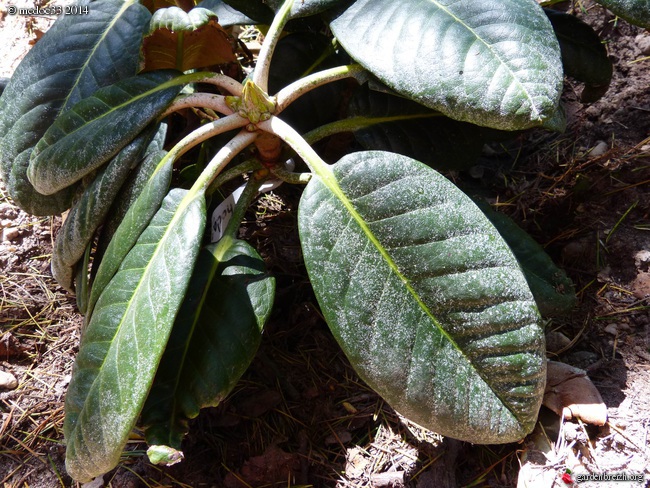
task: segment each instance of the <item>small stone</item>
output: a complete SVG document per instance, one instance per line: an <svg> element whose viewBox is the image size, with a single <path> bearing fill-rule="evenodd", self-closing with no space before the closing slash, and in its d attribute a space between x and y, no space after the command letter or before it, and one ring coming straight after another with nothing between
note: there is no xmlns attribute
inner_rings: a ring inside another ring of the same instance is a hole
<svg viewBox="0 0 650 488"><path fill-rule="evenodd" d="M635 41L637 45L637 46L644 55L650 55L650 36L641 34L637 36L636 35Z"/></svg>
<svg viewBox="0 0 650 488"><path fill-rule="evenodd" d="M15 376L10 373L5 372L0 370L0 390L12 390L18 387L18 382Z"/></svg>
<svg viewBox="0 0 650 488"><path fill-rule="evenodd" d="M615 336L618 334L618 324L610 324L606 326L604 330L608 333Z"/></svg>
<svg viewBox="0 0 650 488"><path fill-rule="evenodd" d="M13 219L17 216L17 212L15 208L8 203L5 202L0 204L0 217L6 218L9 219Z"/></svg>
<svg viewBox="0 0 650 488"><path fill-rule="evenodd" d="M546 344L547 350L553 353L557 353L566 348L571 344L571 340L562 333L557 331L549 331L546 335Z"/></svg>
<svg viewBox="0 0 650 488"><path fill-rule="evenodd" d="M638 269L641 269L649 266L650 264L650 251L646 250L641 250L635 254L635 264Z"/></svg>
<svg viewBox="0 0 650 488"><path fill-rule="evenodd" d="M103 475L100 475L91 481L83 484L81 488L103 488L104 486L104 482Z"/></svg>
<svg viewBox="0 0 650 488"><path fill-rule="evenodd" d="M588 155L593 158L599 157L602 156L607 153L609 149L609 145L604 141L597 141L595 145L591 150Z"/></svg>
<svg viewBox="0 0 650 488"><path fill-rule="evenodd" d="M13 241L17 239L20 235L20 231L18 228L14 227L6 227L2 232L2 240L5 241Z"/></svg>

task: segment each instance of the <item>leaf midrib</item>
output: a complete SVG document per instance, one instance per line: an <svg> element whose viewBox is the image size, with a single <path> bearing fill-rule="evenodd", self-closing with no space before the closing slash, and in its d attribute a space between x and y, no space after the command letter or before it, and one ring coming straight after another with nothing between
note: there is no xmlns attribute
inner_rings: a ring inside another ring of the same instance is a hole
<svg viewBox="0 0 650 488"><path fill-rule="evenodd" d="M91 50L85 62L82 66L76 79L75 83L71 86L67 96L65 97L62 109L66 108L69 100L76 87L78 86L83 75L93 59L98 48L104 41L109 33L117 22L122 16L126 10L136 3L136 0L125 0L122 6L98 39Z"/></svg>
<svg viewBox="0 0 650 488"><path fill-rule="evenodd" d="M79 417L85 408L86 400L96 388L97 382L101 380L102 375L106 362L110 355L111 349L119 347L119 343L114 342L120 335L122 330L126 327L125 320L128 313L133 307L134 297L137 296L151 270L151 264L162 251L164 242L169 238L171 230L200 192L188 192L183 198L176 209L172 218L167 226L163 235L156 244L156 248L149 258L145 267L132 269L143 270L137 284L134 288L129 301L119 303L126 303L126 305L121 313L120 321L117 325L109 346L100 365L97 369L97 373L93 379L91 385L88 389L83 402L84 405L78 415ZM81 424L78 420L73 431L75 432L80 428ZM113 278L119 276L119 270ZM136 241L135 247L138 245Z"/></svg>
<svg viewBox="0 0 650 488"><path fill-rule="evenodd" d="M525 95L530 104L532 110L537 121L542 119L538 110L529 92L519 80L508 64L504 62L501 56L493 49L492 45L485 40L471 27L454 14L437 0L429 0L441 10L443 11L453 19L460 25L466 29L479 41L484 45L507 71L512 77Z"/></svg>
<svg viewBox="0 0 650 488"><path fill-rule="evenodd" d="M465 353L465 352L442 326L438 320L432 313L428 306L424 303L417 292L411 284L409 279L400 271L397 265L388 252L371 230L340 186L331 167L318 165L314 170L324 184L345 207L366 236L378 251L391 270L400 280L421 309L429 318L439 331L449 342L466 360L479 377L489 385L491 385L469 357ZM508 409L519 422L523 422L516 411L511 408L510 402L506 401L499 392L496 391L490 387L494 393Z"/></svg>

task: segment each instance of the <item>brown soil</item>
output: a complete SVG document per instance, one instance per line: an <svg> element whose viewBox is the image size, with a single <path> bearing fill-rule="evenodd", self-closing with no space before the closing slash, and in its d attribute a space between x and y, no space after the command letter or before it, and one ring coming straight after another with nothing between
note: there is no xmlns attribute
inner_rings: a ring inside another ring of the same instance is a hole
<svg viewBox="0 0 650 488"><path fill-rule="evenodd" d="M241 233L262 253L277 281L276 305L258 356L231 396L217 408L204 410L192 424L184 446L185 461L168 469L151 466L145 459L140 433L135 432L121 466L104 477L104 487L304 486L327 487L409 486L418 488L454 486L516 487L521 465L534 469L531 486L566 486L560 478L567 468L598 473L644 474L649 480L650 325L650 33L631 26L596 6L580 14L600 32L615 63L614 81L605 98L589 106L577 102L580 87L568 80L565 100L570 125L563 135L535 132L496 150L469 174L455 174L450 177L499 189L492 202L522 225L572 277L580 303L570 316L549 321L547 330L562 333L566 342L556 348L549 343L549 357L585 369L608 407L609 422L601 428L563 420L543 408L539 428L520 445L475 446L443 438L405 422L355 375L321 318L302 264L294 219L300 189L286 186L261 199ZM18 388L0 391L0 485L9 488L28 487L47 488L75 486L64 471L63 401L78 341L80 320L74 299L55 284L50 275L49 258L59 218L33 218L15 208L0 185L0 372L10 372L18 381ZM46 30L49 20L6 16L0 3L0 76L9 76L38 33ZM586 482L579 486L641 486L645 483ZM547 456L536 456L545 445Z"/></svg>

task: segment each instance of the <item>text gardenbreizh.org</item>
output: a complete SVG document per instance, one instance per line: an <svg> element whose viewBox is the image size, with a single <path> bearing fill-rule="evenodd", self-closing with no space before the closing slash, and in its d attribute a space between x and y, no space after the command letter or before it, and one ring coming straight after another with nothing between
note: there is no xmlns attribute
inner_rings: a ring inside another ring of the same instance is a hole
<svg viewBox="0 0 650 488"><path fill-rule="evenodd" d="M624 473L610 474L602 473L600 474L593 473L589 474L575 474L575 481L578 483L590 481L629 482L643 483L645 480L645 474L630 474Z"/></svg>

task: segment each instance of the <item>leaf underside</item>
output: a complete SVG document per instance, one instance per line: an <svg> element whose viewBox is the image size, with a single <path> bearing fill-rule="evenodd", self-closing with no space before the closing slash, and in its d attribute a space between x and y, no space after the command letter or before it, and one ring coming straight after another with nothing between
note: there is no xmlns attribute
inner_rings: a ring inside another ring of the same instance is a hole
<svg viewBox="0 0 650 488"><path fill-rule="evenodd" d="M504 443L519 440L534 428L545 384L545 356L543 335L533 297L511 251L475 205L464 194L436 172L409 158L389 153L367 152L348 155L334 165L332 177L311 179L301 199L299 214L300 235L307 269L326 321L359 375L394 408L413 421L446 436L478 443Z"/></svg>
<svg viewBox="0 0 650 488"><path fill-rule="evenodd" d="M396 91L455 119L505 130L519 130L541 124L555 113L561 92L563 79L560 50L549 21L534 0L438 0L426 1L358 0L331 24L332 30L347 52L367 69Z"/></svg>
<svg viewBox="0 0 650 488"><path fill-rule="evenodd" d="M138 69L140 41L150 18L149 12L135 1L104 0L95 2L87 15L81 16L68 15L60 17L37 44L32 48L16 70L0 101L0 173L13 200L28 213L38 215L57 214L69 207L75 189L63 190L51 196L43 196L33 188L26 176L32 149L61 112L102 87L134 75Z"/></svg>
<svg viewBox="0 0 650 488"><path fill-rule="evenodd" d="M67 446L66 455L66 471L76 480L84 482L109 471L117 464L125 444L144 403L192 272L205 225L205 200L202 193L190 198L187 191L177 189L170 192L160 209L122 263L118 272L100 296L81 342L66 399L66 413L64 428Z"/></svg>
<svg viewBox="0 0 650 488"><path fill-rule="evenodd" d="M233 62L236 60L228 35L218 21L215 13L207 9L194 7L188 14L178 7L173 6L156 11L152 19L150 33L144 38L143 45L144 71L148 71L160 69L176 69L184 72L192 69Z"/></svg>
<svg viewBox="0 0 650 488"><path fill-rule="evenodd" d="M201 408L218 405L228 394L252 361L259 345L263 327L271 312L274 294L274 279L265 274L264 262L254 249L245 242L226 237L218 243L211 245L201 251L185 300L180 310L153 385L142 413L142 420L148 445L165 445L180 450L181 441L187 430L187 420L197 416Z"/></svg>

